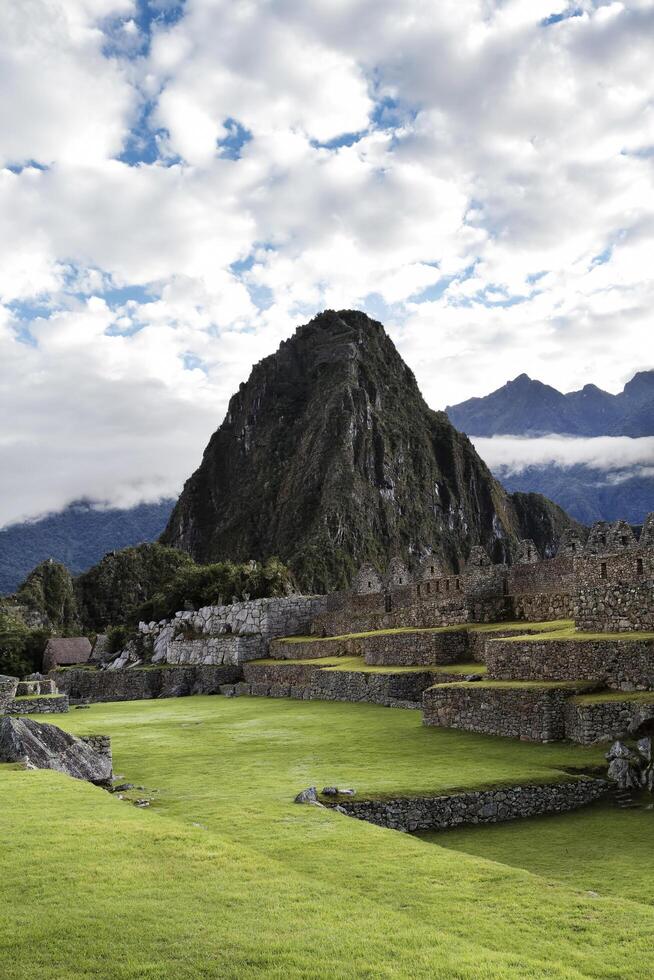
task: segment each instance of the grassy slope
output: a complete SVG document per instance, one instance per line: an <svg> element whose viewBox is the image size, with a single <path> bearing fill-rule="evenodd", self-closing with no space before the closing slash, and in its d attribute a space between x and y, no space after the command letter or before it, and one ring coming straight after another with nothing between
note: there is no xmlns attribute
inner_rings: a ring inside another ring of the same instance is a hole
<svg viewBox="0 0 654 980"><path fill-rule="evenodd" d="M562 744L542 746L424 727L418 714L368 705L259 699L189 698L176 700L99 705L58 719L58 725L81 734L103 731L113 734L116 770L132 781L158 790L152 809L141 812L91 787L48 773L0 772L0 840L7 841L0 880L0 958L7 978L40 977L284 977L649 977L654 971L654 957L648 937L654 927L654 911L644 905L602 898L481 858L467 856L329 812L291 804L292 796L305 785L352 784L362 792L431 791L483 783L558 777L562 767L597 764L601 751ZM624 973L624 944L629 948L628 973Z"/></svg>
<svg viewBox="0 0 654 980"><path fill-rule="evenodd" d="M603 896L621 896L638 903L654 904L652 889L652 868L654 861L654 841L652 837L652 812L644 810L622 810L603 804L553 818L544 817L529 821L481 828L465 828L438 835L426 834L422 837L441 846L492 859L503 864L527 869L537 874L560 881L574 887L593 890ZM538 847L533 846L537 837Z"/></svg>

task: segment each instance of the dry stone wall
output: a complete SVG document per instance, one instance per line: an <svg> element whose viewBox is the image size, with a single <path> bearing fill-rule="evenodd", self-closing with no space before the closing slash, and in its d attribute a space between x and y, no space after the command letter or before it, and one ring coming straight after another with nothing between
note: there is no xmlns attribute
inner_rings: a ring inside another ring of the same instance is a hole
<svg viewBox="0 0 654 980"><path fill-rule="evenodd" d="M529 741L544 742L565 738L564 708L570 691L556 688L533 687L516 689L504 688L490 688L474 682L460 684L447 684L430 687L423 693L423 720L426 725L459 729L485 734L517 738Z"/></svg>
<svg viewBox="0 0 654 980"><path fill-rule="evenodd" d="M609 632L654 631L654 577L650 580L636 583L622 583L608 582L602 585L588 586L581 587L578 591L574 615L577 627L580 631L593 632Z"/></svg>
<svg viewBox="0 0 654 980"><path fill-rule="evenodd" d="M517 786L432 797L395 798L382 800L361 800L342 797L333 805L346 814L386 828L407 832L442 830L469 824L488 824L572 810L586 805L602 797L609 789L608 783L603 779L585 778L573 781L553 784Z"/></svg>
<svg viewBox="0 0 654 980"><path fill-rule="evenodd" d="M417 671L393 673L380 673L351 670L328 670L318 664L297 664L290 661L284 664L264 663L250 663L243 665L244 685L238 685L238 693L275 697L292 697L310 700L365 702L388 706L408 706L420 708L423 691L433 683L433 674L428 671Z"/></svg>
<svg viewBox="0 0 654 980"><path fill-rule="evenodd" d="M589 680L603 686L627 691L654 689L654 640L507 640L490 641L485 649L489 680Z"/></svg>
<svg viewBox="0 0 654 980"><path fill-rule="evenodd" d="M19 679L5 675L0 675L0 716L4 713L7 707L13 702L16 692Z"/></svg>
<svg viewBox="0 0 654 980"><path fill-rule="evenodd" d="M571 698L565 706L565 734L568 739L581 744L591 744L625 737L632 723L639 723L648 718L654 718L654 703L647 705L628 699L618 701L610 700L587 702Z"/></svg>
<svg viewBox="0 0 654 980"><path fill-rule="evenodd" d="M218 694L221 685L238 681L241 677L240 666L189 666L165 667L136 667L117 671L71 668L53 672L52 676L61 692L67 694L72 703L107 702L176 697L198 694Z"/></svg>
<svg viewBox="0 0 654 980"><path fill-rule="evenodd" d="M517 620L522 620L534 622L543 622L564 619L570 619L574 616L576 600L574 594L550 591L539 594L520 594L511 596L512 616Z"/></svg>
<svg viewBox="0 0 654 980"><path fill-rule="evenodd" d="M6 713L13 716L40 714L67 713L69 709L69 700L67 696L62 694L56 694L52 695L40 695L24 696L18 697L12 701L6 709Z"/></svg>

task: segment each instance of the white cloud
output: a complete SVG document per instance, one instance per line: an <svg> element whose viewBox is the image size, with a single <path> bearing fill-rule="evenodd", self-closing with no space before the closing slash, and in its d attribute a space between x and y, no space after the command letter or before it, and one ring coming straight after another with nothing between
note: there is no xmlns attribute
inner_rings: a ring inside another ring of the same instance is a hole
<svg viewBox="0 0 654 980"><path fill-rule="evenodd" d="M530 466L554 466L564 468L580 466L607 472L629 470L631 476L636 469L640 475L654 475L654 437L631 438L627 437L576 437L553 435L538 437L502 436L497 435L490 437L473 437L473 442L477 450L492 470L502 469L506 475L520 473ZM615 474L614 479L620 479L620 474Z"/></svg>
<svg viewBox="0 0 654 980"><path fill-rule="evenodd" d="M601 0L442 0L436 17L432 0L253 0L187 0L182 10L173 0L151 1L151 37L142 35L142 10L131 0L27 0L0 6L0 121L0 399L6 434L0 442L0 523L86 495L116 501L175 491L197 462L231 395L252 364L324 306L360 306L381 315L434 408L486 393L523 371L565 391L592 382L616 392L637 369L652 367L654 212L652 169L654 138L654 1L606 3ZM620 464L625 447L615 440L605 445L606 459ZM573 449L567 443L556 449L562 461Z"/></svg>

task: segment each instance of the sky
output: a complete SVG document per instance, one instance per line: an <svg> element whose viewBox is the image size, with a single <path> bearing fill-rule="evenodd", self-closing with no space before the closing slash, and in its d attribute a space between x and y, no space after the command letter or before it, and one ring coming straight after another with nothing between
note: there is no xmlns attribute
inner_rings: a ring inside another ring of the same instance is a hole
<svg viewBox="0 0 654 980"><path fill-rule="evenodd" d="M323 308L358 308L383 321L433 409L488 393L523 372L565 391L591 382L617 392L636 370L654 367L652 334L654 234L654 0L301 0L7 0L0 4L0 520L0 525L57 509L82 496L122 506L178 493L251 366Z"/></svg>

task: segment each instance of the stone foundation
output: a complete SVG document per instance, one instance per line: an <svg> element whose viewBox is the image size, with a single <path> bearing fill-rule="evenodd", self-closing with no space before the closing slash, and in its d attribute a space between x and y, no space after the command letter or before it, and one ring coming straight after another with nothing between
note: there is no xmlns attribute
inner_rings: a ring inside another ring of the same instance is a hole
<svg viewBox="0 0 654 980"><path fill-rule="evenodd" d="M12 716L42 714L65 713L69 711L69 698L65 695L61 694L51 695L21 696L13 700L6 709L6 713Z"/></svg>
<svg viewBox="0 0 654 980"><path fill-rule="evenodd" d="M344 797L328 806L336 806L348 815L387 828L405 832L444 830L468 824L488 824L568 811L587 805L603 796L608 790L609 784L603 779L585 778L574 781L552 784L518 786L432 797L397 798L381 800L358 800Z"/></svg>
<svg viewBox="0 0 654 980"><path fill-rule="evenodd" d="M68 695L72 703L108 702L177 697L198 694L217 694L221 685L238 681L241 676L241 668L232 666L181 666L177 667L149 667L110 671L72 668L54 672L53 677L60 691Z"/></svg>

